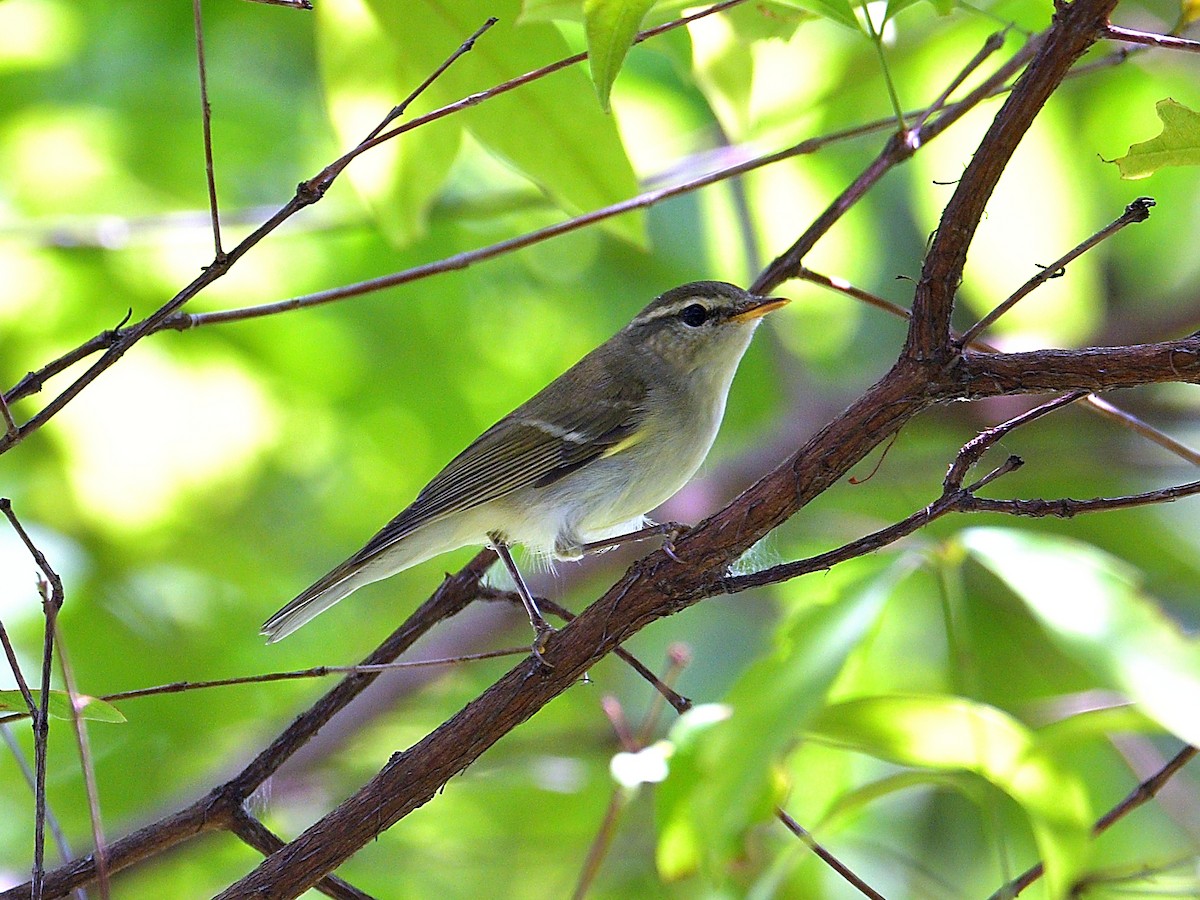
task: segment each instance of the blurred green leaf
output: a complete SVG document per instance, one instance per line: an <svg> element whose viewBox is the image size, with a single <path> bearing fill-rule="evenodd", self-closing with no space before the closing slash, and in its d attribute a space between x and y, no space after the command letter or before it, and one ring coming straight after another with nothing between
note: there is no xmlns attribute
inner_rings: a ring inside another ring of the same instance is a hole
<svg viewBox="0 0 1200 900"><path fill-rule="evenodd" d="M582 0L523 0L519 22L582 21L583 13L581 8Z"/></svg>
<svg viewBox="0 0 1200 900"><path fill-rule="evenodd" d="M1087 855L1092 817L1084 784L1079 775L1062 767L1040 745L1036 734L998 709L957 697L902 695L860 698L825 708L809 729L810 737L900 764L938 770L973 772L1014 798L1028 817L1046 868L1047 883L1053 897L1065 896L1081 871Z"/></svg>
<svg viewBox="0 0 1200 900"><path fill-rule="evenodd" d="M364 0L318 4L320 65L328 109L344 150L356 146L401 99L407 96L427 75L386 37ZM348 177L374 211L380 227L393 243L402 246L426 234L429 208L442 189L460 148L461 126L450 118L419 127L360 156L347 170Z"/></svg>
<svg viewBox="0 0 1200 900"><path fill-rule="evenodd" d="M602 108L607 112L610 108L610 95L612 85L646 13L653 4L655 0L584 0L583 8L589 52L589 59L593 82Z"/></svg>
<svg viewBox="0 0 1200 900"><path fill-rule="evenodd" d="M810 12L845 26L857 32L861 32L862 28L848 0L776 0L780 5Z"/></svg>
<svg viewBox="0 0 1200 900"><path fill-rule="evenodd" d="M1137 585L1136 573L1128 565L1098 549L1081 542L1058 537L997 528L978 528L962 532L960 539L971 555L1001 579L1030 609L1060 648L1099 675L1105 685L1124 692L1154 719L1189 743L1200 743L1200 641L1186 636Z"/></svg>
<svg viewBox="0 0 1200 900"><path fill-rule="evenodd" d="M495 153L541 189L559 206L573 215L635 195L638 185L613 119L590 102L591 88L580 69L574 66L463 111L455 117L489 150ZM537 23L515 24L521 7L517 0L460 0L452 5L425 0L366 0L397 49L397 59L423 79L491 15L500 21L477 41L472 50L449 67L427 90L422 107L453 102L570 55L570 49L554 25ZM601 227L638 245L644 240L642 216L634 214L607 220Z"/></svg>
<svg viewBox="0 0 1200 900"><path fill-rule="evenodd" d="M1148 177L1164 167L1200 164L1200 114L1170 98L1158 101L1156 111L1162 124L1162 132L1155 138L1131 145L1126 155L1112 161L1120 168L1122 178L1132 180Z"/></svg>
<svg viewBox="0 0 1200 900"><path fill-rule="evenodd" d="M918 3L921 0L888 0L887 7L884 18L885 22L889 21L905 9ZM956 7L954 0L928 0L939 15L944 16L951 14Z"/></svg>
<svg viewBox="0 0 1200 900"><path fill-rule="evenodd" d="M126 722L126 718L114 705L95 697L76 694L76 707L79 719L118 724ZM68 720L72 719L70 697L66 691L51 690L48 705L49 715L54 718ZM20 690L0 690L0 710L25 713L28 709ZM40 690L31 690L35 703L40 702Z"/></svg>
<svg viewBox="0 0 1200 900"><path fill-rule="evenodd" d="M742 833L751 825L770 816L783 791L773 767L776 760L794 744L808 721L820 711L825 695L851 653L871 630L898 579L910 570L896 564L877 576L852 579L832 602L811 607L797 614L780 637L775 651L749 668L726 697L731 713L726 719L705 718L705 728L694 729L695 717L684 715L672 736L679 746L670 763L670 776L659 788L659 868L666 878L679 878L707 860L719 869L739 852ZM875 572L878 566L867 564L857 570Z"/></svg>

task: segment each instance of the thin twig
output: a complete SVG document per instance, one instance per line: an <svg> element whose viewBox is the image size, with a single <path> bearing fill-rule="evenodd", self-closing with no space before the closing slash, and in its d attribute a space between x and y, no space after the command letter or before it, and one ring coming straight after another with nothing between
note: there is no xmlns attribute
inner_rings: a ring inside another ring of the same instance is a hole
<svg viewBox="0 0 1200 900"><path fill-rule="evenodd" d="M1089 394L1085 401L1088 408L1134 432L1194 465L1200 465L1200 452L1186 445L1145 422L1136 416L1098 396Z"/></svg>
<svg viewBox="0 0 1200 900"><path fill-rule="evenodd" d="M976 483L963 487L964 478L986 451L1015 429L1078 400L1083 396L1083 392L1069 392L987 430L962 446L943 481L943 494L932 503L899 522L827 552L804 559L786 563L745 575L723 577L721 587L730 593L787 580L815 571L827 569L838 563L877 550L913 533L936 519L952 512L997 512L1025 516L1070 516L1107 509L1118 509L1166 502L1200 493L1200 481L1159 490L1115 498L1038 500L994 500L977 496L975 491L1023 464L1018 457L1010 456L1006 463Z"/></svg>
<svg viewBox="0 0 1200 900"><path fill-rule="evenodd" d="M624 648L618 648L614 653L632 668L645 680L680 714L691 708L692 701L678 693ZM490 601L500 601L515 604L521 604L520 596L514 591L505 591L487 587L481 587L478 593L478 599ZM539 607L569 623L575 618L575 614L560 604L548 598L539 598L535 598Z"/></svg>
<svg viewBox="0 0 1200 900"><path fill-rule="evenodd" d="M959 346L969 344L984 330L1040 285L1064 273L1066 265L1130 224L1146 221L1155 202L1151 197L1140 197L1128 205L1119 217L1033 276L1015 292L967 330L959 340Z"/></svg>
<svg viewBox="0 0 1200 900"><path fill-rule="evenodd" d="M208 97L207 80L201 7L202 0L193 0L193 15L202 115L203 144L205 160L205 168L212 230L213 234L215 259L219 260L224 257L221 241L218 205L215 183L211 128L211 108Z"/></svg>
<svg viewBox="0 0 1200 900"><path fill-rule="evenodd" d="M491 99L588 59L586 51L564 58L422 115L361 143L332 164L329 169L343 167L356 156L406 132ZM646 40L741 4L746 0L723 0L696 12L640 32L634 38L631 44L636 45Z"/></svg>
<svg viewBox="0 0 1200 900"><path fill-rule="evenodd" d="M19 429L15 421L10 408L2 392L0 392L0 417L3 421L6 435L10 437L16 435Z"/></svg>
<svg viewBox="0 0 1200 900"><path fill-rule="evenodd" d="M1100 30L1100 37L1105 39L1149 46L1166 49L1179 50L1191 52L1200 52L1200 41L1191 40L1169 35L1143 32L1112 25L1108 25Z"/></svg>
<svg viewBox="0 0 1200 900"><path fill-rule="evenodd" d="M872 888L829 851L813 838L813 836L782 808L776 807L776 817L815 854L861 893L872 900L887 900L883 896Z"/></svg>
<svg viewBox="0 0 1200 900"><path fill-rule="evenodd" d="M6 451L43 425L63 408L89 384L118 360L131 346L144 337L161 329L165 321L178 311L196 295L227 273L238 260L281 224L302 209L319 201L353 156L347 155L325 169L312 179L299 185L294 196L227 254L219 252L198 277L149 316L127 329L119 327L106 347L104 354L81 375L15 432L5 434L0 440L0 452ZM40 383L39 377L34 374L32 383ZM7 399L12 400L15 392L10 392Z"/></svg>
<svg viewBox="0 0 1200 900"><path fill-rule="evenodd" d="M280 6L303 10L312 10L313 6L310 0L248 0L248 2L253 2L268 5Z"/></svg>
<svg viewBox="0 0 1200 900"><path fill-rule="evenodd" d="M1168 781L1197 754L1197 747L1186 745L1154 775L1138 784L1128 795L1097 820L1092 829L1093 836L1098 836L1126 815L1155 797ZM992 894L989 900L1009 900L1016 896L1044 875L1043 862L1038 862L1015 879L1009 882Z"/></svg>
<svg viewBox="0 0 1200 900"><path fill-rule="evenodd" d="M99 892L102 900L108 900L110 893L109 879L106 855L106 842L102 824L99 797L93 761L85 723L79 713L79 697L73 671L68 658L61 631L56 622L54 629L54 637L58 650L59 665L70 705L71 719L76 739L87 799L93 842Z"/></svg>
<svg viewBox="0 0 1200 900"><path fill-rule="evenodd" d="M109 849L110 872L115 872L206 831L229 827L239 807L304 744L380 676L378 670L349 674L292 722L236 775L213 789L192 804L110 844ZM394 660L436 625L458 614L474 600L479 581L496 558L491 550L483 550L454 575L448 575L436 591L364 660L364 666L377 666ZM95 877L94 859L85 857L47 875L47 888L57 897L76 887L92 882ZM30 894L30 884L0 892L0 897L27 900ZM521 651L528 656L528 647Z"/></svg>
<svg viewBox="0 0 1200 900"><path fill-rule="evenodd" d="M596 835L589 846L581 871L571 895L572 900L584 900L598 873L601 865L611 845L621 813L628 804L628 797L617 785L613 790Z"/></svg>
<svg viewBox="0 0 1200 900"><path fill-rule="evenodd" d="M1002 47L1011 26L990 35L976 54L960 71L929 106L913 122L909 129L910 133L919 131L930 116L944 107L952 93L990 56Z"/></svg>
<svg viewBox="0 0 1200 900"><path fill-rule="evenodd" d="M14 648L11 643L9 636L2 622L0 622L0 640L20 691L26 703L30 716L36 720L36 704L19 664Z"/></svg>
<svg viewBox="0 0 1200 900"><path fill-rule="evenodd" d="M45 789L49 717L48 711L50 692L54 626L63 601L63 588L61 580L44 555L36 546L16 516L8 498L0 498L0 509L27 548L46 580L39 580L39 591L42 597L45 626L43 646L40 705L34 718L35 762L35 827L31 895L32 900L41 900L44 876L44 840L46 805Z"/></svg>
<svg viewBox="0 0 1200 900"><path fill-rule="evenodd" d="M7 725L0 724L0 734L17 764L19 769L31 792L35 791L35 778L34 771L29 765L20 745ZM46 822L57 848L62 861L70 860L73 856L68 840L51 808L47 805L46 814ZM74 892L76 900L87 900L86 891L78 887Z"/></svg>
<svg viewBox="0 0 1200 900"><path fill-rule="evenodd" d="M959 490L969 470L975 466L986 452L1014 430L1080 399L1084 396L1084 392L1071 392L1044 403L1026 412L1013 417L997 426L987 429L963 445L947 472L943 482L944 491L951 492Z"/></svg>
<svg viewBox="0 0 1200 900"><path fill-rule="evenodd" d="M432 72L402 101L393 108L366 137L364 143L376 137L393 121L404 113L406 109L448 69L458 58L473 49L475 42L488 30L500 21L494 16L489 18L448 57Z"/></svg>
<svg viewBox="0 0 1200 900"><path fill-rule="evenodd" d="M1086 499L1060 498L1051 500L1037 499L998 499L973 497L964 504L963 510L971 512L992 512L1025 517L1041 518L1046 517L1071 518L1083 514L1161 504L1200 494L1200 480L1184 484L1130 495Z"/></svg>
<svg viewBox="0 0 1200 900"><path fill-rule="evenodd" d="M515 655L528 655L528 646L506 648L452 657L365 665L335 666L318 666L305 669L202 681L182 681L102 695L98 699L111 703L152 696L239 685L325 677L337 674L377 674L390 670L408 669L449 665ZM0 717L0 725L24 719L26 714L14 713Z"/></svg>

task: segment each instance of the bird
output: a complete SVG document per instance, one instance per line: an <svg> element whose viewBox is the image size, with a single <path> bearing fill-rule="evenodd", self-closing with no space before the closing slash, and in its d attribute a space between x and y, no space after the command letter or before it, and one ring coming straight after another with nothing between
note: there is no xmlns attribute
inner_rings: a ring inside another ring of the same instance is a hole
<svg viewBox="0 0 1200 900"><path fill-rule="evenodd" d="M546 622L514 563L510 548L520 544L533 553L566 560L653 534L672 535L683 526L646 525L646 514L674 495L698 470L716 438L736 370L762 317L790 302L787 298L759 296L725 281L697 281L668 290L654 299L621 330L476 439L437 474L406 507L347 559L292 599L261 626L268 643L279 641L360 587L388 577L448 551L471 545L492 546L512 576L535 633L533 652L539 659L554 629Z"/></svg>

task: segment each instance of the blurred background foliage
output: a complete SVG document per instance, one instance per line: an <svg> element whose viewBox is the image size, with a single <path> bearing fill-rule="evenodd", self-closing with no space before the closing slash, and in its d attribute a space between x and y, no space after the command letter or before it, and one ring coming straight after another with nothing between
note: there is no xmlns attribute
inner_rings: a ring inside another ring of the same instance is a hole
<svg viewBox="0 0 1200 900"><path fill-rule="evenodd" d="M1164 760L1197 728L1182 699L1199 684L1196 501L1067 521L942 520L901 545L820 576L704 604L646 629L628 648L656 669L677 644L691 649L677 687L697 702L729 701L733 717L679 732L666 784L616 787L608 763L621 747L600 705L611 694L635 727L654 705L649 688L613 658L338 871L378 897L558 897L571 893L614 791L623 812L591 897L857 897L770 815L776 801L889 899L984 896L1047 852L1059 877L1088 876L1088 898L1144 889L1195 897L1200 823L1195 776L1184 771L1161 798L1089 845L1079 831ZM262 645L259 622L360 544L470 439L609 335L660 290L701 277L748 283L876 154L883 135L852 140L485 263L321 308L147 338L34 437L0 459L0 488L64 579L68 596L60 623L80 686L87 694L359 660L470 553L465 551L367 588L279 646ZM736 160L892 114L878 55L856 10L830 2L753 2L632 48L603 113L584 64L407 135L357 161L323 201L294 218L188 306L190 311L243 307L334 287L478 247ZM5 386L104 329L155 310L211 259L190 3L2 0L0 23L0 380ZM1169 169L1131 186L1106 161L1157 132L1156 100L1200 104L1196 57L1148 52L1069 81L1044 110L1002 180L972 248L957 315L964 326L1144 192L1159 201L1150 220L1095 249L1002 320L990 337L1008 349L1150 341L1191 332L1200 317L1199 195L1193 170ZM491 14L501 21L412 107L415 115L586 47L578 2L316 0L316 13L212 0L204 8L217 177L227 248L358 138ZM903 341L903 322L808 285L786 285L796 302L769 320L741 368L721 435L702 473L659 517L697 522L777 462L887 369ZM127 723L90 726L105 827L115 837L170 811L236 769L329 685L293 681L127 701ZM387 676L271 781L257 809L285 838L299 831L507 670L509 659ZM805 264L907 306L925 243L999 101L985 104L890 175L819 243ZM838 484L766 540L745 567L823 551L907 515L936 497L947 465L964 440L1033 403L1012 398L934 410L905 430L866 482ZM991 488L995 497L1112 496L1195 479L1185 462L1074 407L1017 432L999 448L1029 463ZM905 110L931 102L992 32L1012 22L1007 47L1050 21L1044 0L1006 0L978 5L891 4L881 49ZM206 897L251 868L255 853L217 835L119 876L115 897ZM0 612L28 673L36 672L42 622L31 560L6 528L0 531ZM0 756L0 884L28 877L33 804L12 755ZM528 642L520 613L477 605L419 645L418 658ZM92 840L74 743L60 721L51 732L49 803L78 853ZM1200 443L1194 388L1170 384L1111 397L1183 441ZM536 588L581 609L634 557L618 552L538 578ZM1166 31L1180 10L1157 0L1119 6L1121 24ZM1041 773L1034 788L982 757L1003 749ZM989 737L955 755L937 735L958 721ZM1079 712L1134 698L1137 710L1103 720ZM28 418L71 374L14 408ZM1039 583L1073 596L1067 614L1037 593ZM662 3L645 21L674 18L684 4ZM1002 559L1035 582L1006 580Z"/></svg>

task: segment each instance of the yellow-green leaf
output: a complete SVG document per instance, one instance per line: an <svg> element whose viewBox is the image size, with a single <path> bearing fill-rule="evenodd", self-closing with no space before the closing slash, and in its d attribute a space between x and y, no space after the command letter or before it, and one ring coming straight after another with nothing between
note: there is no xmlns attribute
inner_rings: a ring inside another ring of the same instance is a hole
<svg viewBox="0 0 1200 900"><path fill-rule="evenodd" d="M583 8L589 51L589 59L594 86L602 108L606 111L610 108L610 94L612 85L646 13L653 4L654 0L584 0Z"/></svg>
<svg viewBox="0 0 1200 900"><path fill-rule="evenodd" d="M1156 103L1156 111L1162 123L1162 134L1149 140L1131 145L1127 154L1113 161L1120 169L1122 178L1133 180L1148 177L1166 166L1200 165L1200 114L1168 97Z"/></svg>
<svg viewBox="0 0 1200 900"><path fill-rule="evenodd" d="M1200 640L1184 634L1140 588L1135 571L1119 560L1083 542L1001 528L980 528L964 531L960 538L969 552L1006 584L1022 600L1062 650L1092 670L1107 686L1121 691L1135 701L1143 712L1189 743L1200 743Z"/></svg>
<svg viewBox="0 0 1200 900"><path fill-rule="evenodd" d="M831 602L813 606L799 613L780 635L777 648L742 675L727 696L726 715L708 716L713 706L700 707L681 718L670 736L677 749L670 761L670 776L658 787L659 871L667 879L682 877L707 862L720 868L739 855L745 830L770 816L784 792L775 767L825 701L824 696L852 653L872 630L896 582L909 572L905 566L892 566L879 575L879 561L860 561L857 567L840 567L838 577L847 578Z"/></svg>
<svg viewBox="0 0 1200 900"><path fill-rule="evenodd" d="M1086 862L1092 817L1084 782L1076 773L1060 766L1031 730L996 708L957 697L929 695L900 695L860 698L825 708L809 729L810 737L901 764L942 772L971 772L1013 797L1027 815L1041 855L1051 896L1065 896Z"/></svg>
<svg viewBox="0 0 1200 900"><path fill-rule="evenodd" d="M111 723L123 723L127 720L116 707L105 701L91 696L77 694L75 698L78 717L87 720ZM64 691L51 690L49 698L48 711L51 718L71 720L70 696ZM29 710L23 696L19 690L0 690L0 711L25 713ZM40 703L40 691L34 690L32 692L35 704Z"/></svg>

